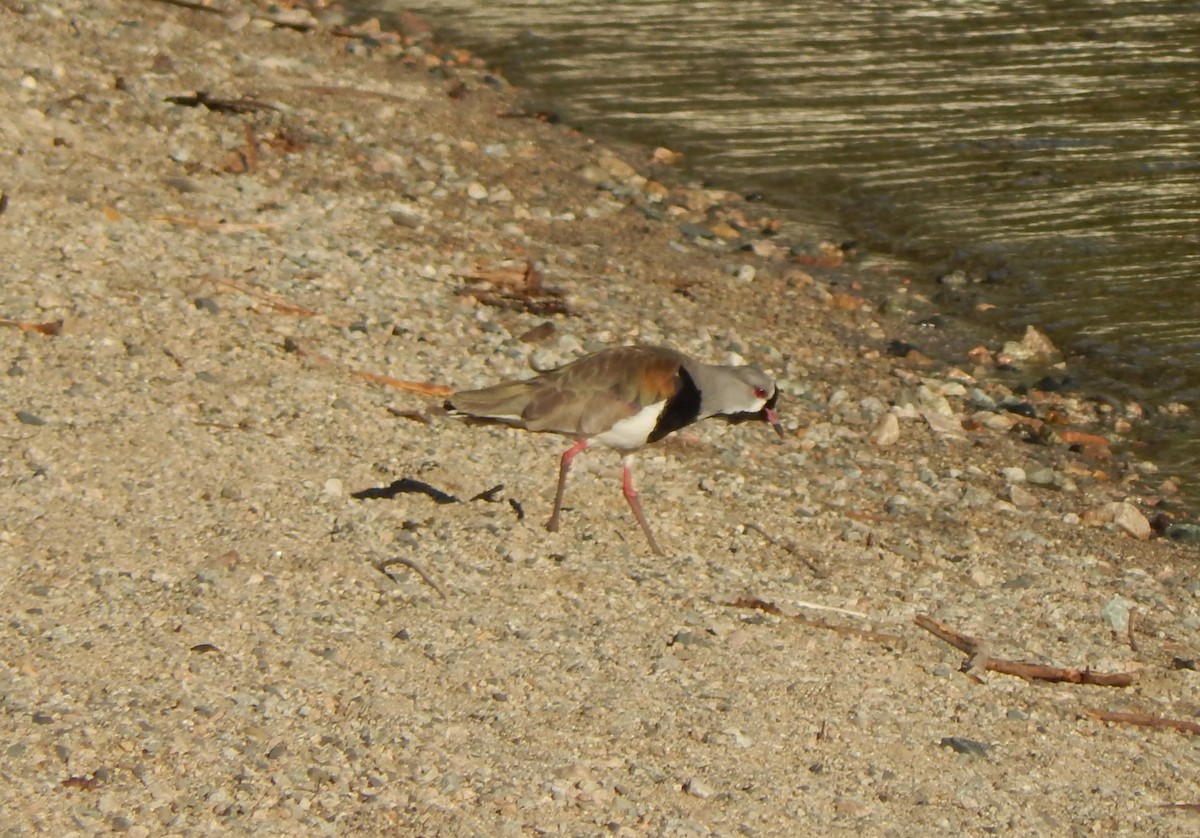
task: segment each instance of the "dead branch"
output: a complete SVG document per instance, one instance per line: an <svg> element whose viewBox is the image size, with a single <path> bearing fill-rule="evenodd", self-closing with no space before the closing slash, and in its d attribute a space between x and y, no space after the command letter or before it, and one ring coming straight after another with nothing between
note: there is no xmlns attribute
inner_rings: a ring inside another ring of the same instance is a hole
<svg viewBox="0 0 1200 838"><path fill-rule="evenodd" d="M762 527L756 523L750 522L743 525L746 530L752 530L758 533L771 544L784 550L800 561L818 578L825 578L827 574L804 554L797 545L788 540L778 538L770 534Z"/></svg>
<svg viewBox="0 0 1200 838"><path fill-rule="evenodd" d="M190 226L202 229L217 230L221 232L238 233L252 231L272 230L277 229L277 225L270 223L243 223L227 222L219 220L215 221L209 221L174 215L150 215L146 220L166 223L178 226Z"/></svg>
<svg viewBox="0 0 1200 838"><path fill-rule="evenodd" d="M1138 609L1132 606L1129 610L1127 622L1127 641L1132 652L1137 653L1140 651L1138 643L1135 636L1134 629L1135 619L1138 613Z"/></svg>
<svg viewBox="0 0 1200 838"><path fill-rule="evenodd" d="M1179 719L1151 715L1143 713L1110 711L1098 709L1085 709L1082 715L1102 721L1158 728L1169 728L1185 733L1200 734L1200 723Z"/></svg>
<svg viewBox="0 0 1200 838"><path fill-rule="evenodd" d="M447 599L447 595L441 585L433 578L414 560L399 556L395 556L375 564L376 569L386 575L391 576L388 569L395 564L401 564L418 574L422 580L437 592L443 600Z"/></svg>
<svg viewBox="0 0 1200 838"><path fill-rule="evenodd" d="M61 334L64 323L62 319L55 321L40 323L22 321L6 318L0 318L0 326L6 326L18 328L21 332L34 331L47 336L55 336Z"/></svg>
<svg viewBox="0 0 1200 838"><path fill-rule="evenodd" d="M831 623L826 621L809 618L802 615L786 613L775 604L755 597L743 597L726 604L732 607L758 610L803 625L858 637L894 647L901 647L905 641L900 636Z"/></svg>
<svg viewBox="0 0 1200 838"><path fill-rule="evenodd" d="M408 392L412 392L424 395L445 396L453 392L452 388L427 382L408 381L372 372L347 368L336 360L303 349L298 342L289 337L284 340L284 350L297 356L310 359L318 364L328 367L340 367L353 376Z"/></svg>
<svg viewBox="0 0 1200 838"><path fill-rule="evenodd" d="M1124 687L1132 685L1136 679L1136 673L1101 673L1086 669L1071 669L995 658L981 654L983 644L977 639L958 633L946 624L926 615L916 615L913 620L918 626L970 656L973 668L981 667L988 671L1017 676L1027 680L1038 680L1103 686Z"/></svg>
<svg viewBox="0 0 1200 838"><path fill-rule="evenodd" d="M318 313L291 302L280 296L244 282L224 277L209 275L204 279L215 284L236 290L260 301L274 312L304 318L316 317Z"/></svg>
<svg viewBox="0 0 1200 838"><path fill-rule="evenodd" d="M241 97L237 99L220 98L211 96L205 91L197 91L192 94L177 95L166 97L163 101L185 107L202 107L215 113L223 113L239 115L254 113L260 111L278 111L280 107L249 97Z"/></svg>
<svg viewBox="0 0 1200 838"><path fill-rule="evenodd" d="M446 396L454 392L452 388L427 382L420 382L403 380L380 374L361 370L351 370L351 374L369 381L404 391L433 396Z"/></svg>

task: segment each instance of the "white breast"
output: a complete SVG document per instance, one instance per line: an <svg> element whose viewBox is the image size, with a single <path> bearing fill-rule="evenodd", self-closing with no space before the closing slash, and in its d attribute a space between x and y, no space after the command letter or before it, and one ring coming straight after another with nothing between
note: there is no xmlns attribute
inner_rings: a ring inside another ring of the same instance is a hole
<svg viewBox="0 0 1200 838"><path fill-rule="evenodd" d="M616 423L607 431L596 436L594 441L618 450L632 450L642 447L653 430L666 404L665 400L647 406L637 413Z"/></svg>

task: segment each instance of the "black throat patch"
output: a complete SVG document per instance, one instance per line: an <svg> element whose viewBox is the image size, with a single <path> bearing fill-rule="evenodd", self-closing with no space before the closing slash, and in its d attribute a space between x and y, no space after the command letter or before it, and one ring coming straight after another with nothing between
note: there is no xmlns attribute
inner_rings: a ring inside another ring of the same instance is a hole
<svg viewBox="0 0 1200 838"><path fill-rule="evenodd" d="M647 439L647 443L653 443L671 433L696 421L700 411L701 395L694 381L685 368L680 367L678 371L679 386L675 394L668 399L660 415L654 428Z"/></svg>

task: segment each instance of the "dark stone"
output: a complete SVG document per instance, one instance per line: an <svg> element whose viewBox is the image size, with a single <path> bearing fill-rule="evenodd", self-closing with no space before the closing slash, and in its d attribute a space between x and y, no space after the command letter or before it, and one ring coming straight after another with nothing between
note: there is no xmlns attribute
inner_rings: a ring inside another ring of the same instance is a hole
<svg viewBox="0 0 1200 838"><path fill-rule="evenodd" d="M939 744L943 747L947 747L960 754L964 754L976 757L985 757L990 749L991 746L985 743L961 737L952 736L950 737L944 737Z"/></svg>

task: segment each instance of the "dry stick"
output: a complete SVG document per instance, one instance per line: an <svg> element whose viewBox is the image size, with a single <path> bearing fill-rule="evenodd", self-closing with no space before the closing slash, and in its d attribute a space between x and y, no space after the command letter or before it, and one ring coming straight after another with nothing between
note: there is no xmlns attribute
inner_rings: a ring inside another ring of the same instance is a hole
<svg viewBox="0 0 1200 838"><path fill-rule="evenodd" d="M401 564L418 574L422 580L437 592L443 600L447 599L447 595L441 585L434 579L417 563L413 560L399 556L395 556L375 564L376 569L385 574L390 576L388 569L391 565Z"/></svg>
<svg viewBox="0 0 1200 838"><path fill-rule="evenodd" d="M1130 607L1127 622L1127 640L1131 650L1137 654L1140 650L1134 634L1134 628L1135 618L1138 613L1137 607Z"/></svg>
<svg viewBox="0 0 1200 838"><path fill-rule="evenodd" d="M1169 728L1182 732L1194 734L1200 734L1200 723L1180 719L1176 719L1135 712L1120 712L1095 709L1085 709L1082 714L1095 719L1108 722L1131 724L1141 726L1163 728Z"/></svg>
<svg viewBox="0 0 1200 838"><path fill-rule="evenodd" d="M212 229L224 232L239 232L270 230L277 229L278 225L271 223L242 223L218 221L208 221L173 215L161 214L147 217L148 221L157 221L182 226L191 226L203 229Z"/></svg>
<svg viewBox="0 0 1200 838"><path fill-rule="evenodd" d="M424 395L443 396L451 394L453 389L442 385L398 379L372 372L360 370L348 369L348 373L357 377L405 391ZM331 367L345 367L340 362L316 353L309 352L300 347L294 340L289 339L285 343L286 350L300 357L308 358L324 366Z"/></svg>
<svg viewBox="0 0 1200 838"><path fill-rule="evenodd" d="M316 312L293 303L280 296L264 290L250 284L229 278L212 275L208 275L205 279L216 284L237 290L259 300L278 313L305 318L318 316Z"/></svg>
<svg viewBox="0 0 1200 838"><path fill-rule="evenodd" d="M351 374L365 379L372 382L381 384L408 392L412 392L424 395L437 396L446 396L452 393L453 389L445 386L422 382L403 380L372 372L359 370L350 370Z"/></svg>
<svg viewBox="0 0 1200 838"><path fill-rule="evenodd" d="M759 610L807 626L855 636L893 646L903 646L903 638L899 636L846 626L839 625L794 614L785 613L776 604L754 597L743 597L727 604L733 607Z"/></svg>
<svg viewBox="0 0 1200 838"><path fill-rule="evenodd" d="M818 578L824 578L827 574L800 551L798 547L790 541L777 538L767 532L758 524L751 522L744 524L745 529L757 532L770 543L775 546L779 547L798 559Z"/></svg>
<svg viewBox="0 0 1200 838"><path fill-rule="evenodd" d="M944 623L926 615L915 615L914 623L945 642L973 657L980 656L974 661L988 671L1017 676L1025 679L1119 687L1131 686L1136 679L1136 673L1100 673L1085 669L1069 669L988 657L980 654L981 642L974 638L960 634Z"/></svg>
<svg viewBox="0 0 1200 838"><path fill-rule="evenodd" d="M64 324L63 320L52 321L43 323L37 323L6 318L0 318L0 326L8 326L18 328L21 332L31 331L35 331L41 334L49 336L54 336L61 333Z"/></svg>

